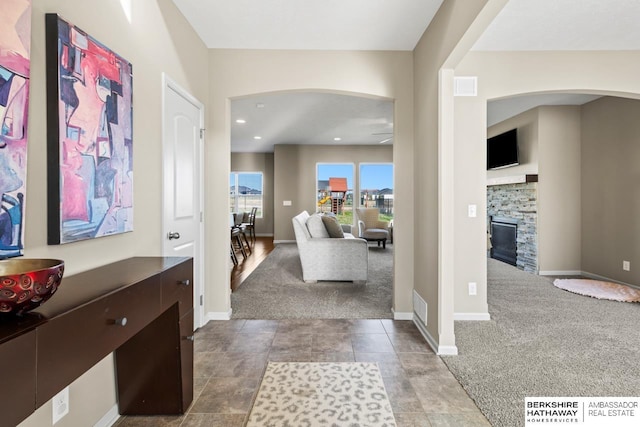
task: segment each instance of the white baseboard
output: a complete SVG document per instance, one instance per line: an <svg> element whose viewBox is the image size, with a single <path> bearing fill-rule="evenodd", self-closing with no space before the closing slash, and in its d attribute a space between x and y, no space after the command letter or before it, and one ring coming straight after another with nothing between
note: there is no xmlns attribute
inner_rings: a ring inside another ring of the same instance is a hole
<svg viewBox="0 0 640 427"><path fill-rule="evenodd" d="M413 312L397 312L392 309L393 315L394 320L414 320L414 316Z"/></svg>
<svg viewBox="0 0 640 427"><path fill-rule="evenodd" d="M273 242L274 244L289 243L296 243L296 240L274 240Z"/></svg>
<svg viewBox="0 0 640 427"><path fill-rule="evenodd" d="M109 427L113 426L117 422L120 417L118 409L118 405L116 404L97 422L94 425L94 427Z"/></svg>
<svg viewBox="0 0 640 427"><path fill-rule="evenodd" d="M578 276L582 274L582 271L578 270L569 270L565 271L539 271L538 274L542 276Z"/></svg>
<svg viewBox="0 0 640 427"><path fill-rule="evenodd" d="M230 320L232 315L232 309L231 309L227 312L207 312L205 315L203 327L208 321L215 320Z"/></svg>
<svg viewBox="0 0 640 427"><path fill-rule="evenodd" d="M273 233L256 233L255 236L258 237L273 237Z"/></svg>
<svg viewBox="0 0 640 427"><path fill-rule="evenodd" d="M416 315L413 320L414 323L427 342L428 344L437 355L458 355L458 350L456 346L439 346L438 344L428 331L425 326Z"/></svg>
<svg viewBox="0 0 640 427"><path fill-rule="evenodd" d="M581 275L589 278L602 281L606 281L620 284L632 287L640 290L640 286L632 284L617 280L613 279L603 276L583 271L582 270Z"/></svg>
<svg viewBox="0 0 640 427"><path fill-rule="evenodd" d="M491 320L490 315L489 313L454 313L454 321L456 320L471 321L487 321Z"/></svg>

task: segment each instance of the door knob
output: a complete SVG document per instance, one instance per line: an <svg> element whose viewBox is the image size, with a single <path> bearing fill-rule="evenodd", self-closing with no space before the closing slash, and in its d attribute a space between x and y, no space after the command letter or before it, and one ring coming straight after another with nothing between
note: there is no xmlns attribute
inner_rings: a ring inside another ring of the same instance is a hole
<svg viewBox="0 0 640 427"><path fill-rule="evenodd" d="M167 235L168 239L170 240L174 239L178 239L180 238L180 234L177 232L169 232Z"/></svg>

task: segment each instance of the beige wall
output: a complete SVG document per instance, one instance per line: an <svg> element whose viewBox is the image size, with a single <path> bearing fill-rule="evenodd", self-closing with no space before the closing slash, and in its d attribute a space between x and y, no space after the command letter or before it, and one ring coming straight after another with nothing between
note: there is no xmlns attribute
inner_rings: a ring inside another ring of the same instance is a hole
<svg viewBox="0 0 640 427"><path fill-rule="evenodd" d="M428 303L426 330L440 352L457 352L453 327L454 277L458 268L457 261L465 265L464 252L470 249L469 245L463 244L456 246L455 236L458 232L454 224L460 224L460 232L466 235L470 242L476 242L473 235L468 235L466 222L457 206L461 204L474 203L481 207L483 202L481 196L472 201L464 194L471 189L455 185L456 156L454 144L453 68L482 31L504 4L504 0L494 0L471 2L460 0L446 0L442 5L414 50L414 56L415 176L415 216L420 219L415 224L416 238L414 244L415 259L421 261L414 264L415 290ZM476 196L484 183L483 179L470 182L472 194ZM486 125L473 124L467 131L486 133ZM475 158L477 150L469 149L468 154ZM479 260L472 260L476 265L481 267Z"/></svg>
<svg viewBox="0 0 640 427"><path fill-rule="evenodd" d="M580 106L545 106L539 108L538 132L539 148L538 215L538 267L541 274L573 274L581 270L581 140Z"/></svg>
<svg viewBox="0 0 640 427"><path fill-rule="evenodd" d="M256 235L273 235L274 213L273 203L274 199L274 153L231 153L231 172L263 172L263 216L256 219L255 227Z"/></svg>
<svg viewBox="0 0 640 427"><path fill-rule="evenodd" d="M518 138L519 164L520 165L496 170L489 170L485 173L488 179L515 175L528 174L538 174L538 124L539 110L534 108L504 121L496 124L487 129L487 138L495 136L515 128L518 128ZM486 145L484 145L485 153L482 161L486 164Z"/></svg>
<svg viewBox="0 0 640 427"><path fill-rule="evenodd" d="M294 216L304 210L312 213L316 211L316 177L317 163L350 163L354 165L353 188L355 197L359 194L358 179L360 163L393 163L393 146L340 146L276 145L275 150L275 226L274 241L296 241L291 220ZM292 206L283 206L284 199L292 202Z"/></svg>
<svg viewBox="0 0 640 427"><path fill-rule="evenodd" d="M455 74L465 76L474 75L478 77L478 96L474 98L455 98L455 140L461 147L461 152L468 150L476 152L478 146L484 147L486 135L481 132L472 133L467 130L486 126L486 104L488 100L532 93L557 92L569 92L616 95L626 94L630 97L640 97L640 80L636 77L640 71L640 52L469 52L456 68ZM464 253L467 261L456 263L456 270L468 277L486 277L486 234L484 221L470 226L470 233L456 234L454 245L458 247L474 246L477 250ZM465 186L463 184L486 180L486 166L474 166L474 158L460 156L456 158L456 185ZM459 280L456 284L456 302L466 291L466 283ZM476 299L468 309L476 312L486 307L486 301ZM469 193L469 197L479 198L484 196L485 189L474 188L475 196ZM463 194L456 192L456 198ZM582 269L587 268L583 261ZM583 180L581 187L586 187ZM584 243L581 249L585 250Z"/></svg>
<svg viewBox="0 0 640 427"><path fill-rule="evenodd" d="M606 97L584 105L582 109L582 182L582 271L638 286L640 282L640 188L639 184L640 170L640 120L640 100ZM631 270L627 272L622 270L622 260L631 261Z"/></svg>
<svg viewBox="0 0 640 427"><path fill-rule="evenodd" d="M132 22L128 23L119 1L77 0L60 1L52 0L33 0L28 163L26 214L25 256L64 259L66 266L66 274L72 274L114 261L137 255L160 255L162 251L162 193L158 182L162 182L161 153L162 136L161 109L161 73L166 72L174 80L206 104L208 95L207 60L206 48L182 17L171 0L161 0L150 2L132 1ZM136 173L134 184L134 231L123 235L113 236L59 246L47 246L46 195L46 147L44 13L57 13L129 60L133 64L134 76L134 169ZM115 403L112 359L107 359L107 369L103 365L74 382L71 390L70 413L57 426L94 425ZM47 402L37 414L25 421L24 426L46 426L51 424L51 405ZM86 402L86 396L93 396L91 404Z"/></svg>
<svg viewBox="0 0 640 427"><path fill-rule="evenodd" d="M205 211L207 228L206 233L208 263L206 267L207 289L205 306L211 317L228 315L230 308L228 264L228 244L214 237L226 233L227 209L219 209L219 201L228 199L228 179L230 163L230 100L237 97L277 91L324 91L386 98L394 100L394 135L393 158L396 165L395 174L396 229L394 229L394 241L406 243L395 245L396 268L394 274L394 301L396 311L412 312L411 295L413 284L413 181L413 82L411 52L366 52L243 50L209 50L210 88L208 116L210 120L207 133L210 142L206 149L206 181L220 183L208 190ZM276 235L280 232L275 228Z"/></svg>

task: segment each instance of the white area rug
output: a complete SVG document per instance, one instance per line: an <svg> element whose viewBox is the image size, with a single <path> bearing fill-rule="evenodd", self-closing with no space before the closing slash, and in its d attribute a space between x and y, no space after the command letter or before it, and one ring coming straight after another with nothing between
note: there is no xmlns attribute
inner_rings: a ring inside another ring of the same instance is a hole
<svg viewBox="0 0 640 427"><path fill-rule="evenodd" d="M269 362L248 420L247 427L322 426L375 427L395 427L396 424L377 363L279 363Z"/></svg>
<svg viewBox="0 0 640 427"><path fill-rule="evenodd" d="M585 279L557 279L552 283L558 288L582 295L590 296L595 298L612 300L624 302L640 302L640 290L631 287L610 282Z"/></svg>

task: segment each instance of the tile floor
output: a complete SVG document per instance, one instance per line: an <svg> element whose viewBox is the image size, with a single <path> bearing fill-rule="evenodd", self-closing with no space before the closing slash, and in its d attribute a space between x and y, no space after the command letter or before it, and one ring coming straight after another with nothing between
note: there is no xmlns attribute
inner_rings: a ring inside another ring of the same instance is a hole
<svg viewBox="0 0 640 427"><path fill-rule="evenodd" d="M159 417L123 417L116 423L116 427L218 427L242 427L247 417L268 361L281 361L343 362L356 361L378 363L398 427L485 426L490 425L438 356L434 354L412 322L386 319L340 319L336 320L238 320L210 322L196 333L194 367L194 402L185 416Z"/></svg>

